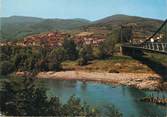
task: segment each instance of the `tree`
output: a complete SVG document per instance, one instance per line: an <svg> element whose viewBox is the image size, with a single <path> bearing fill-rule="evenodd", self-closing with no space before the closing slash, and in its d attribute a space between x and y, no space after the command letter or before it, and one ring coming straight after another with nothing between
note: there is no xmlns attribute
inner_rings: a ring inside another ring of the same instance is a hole
<svg viewBox="0 0 167 117"><path fill-rule="evenodd" d="M48 67L49 61L46 59L39 59L35 65L35 69L38 71L48 71L49 69L49 65Z"/></svg>
<svg viewBox="0 0 167 117"><path fill-rule="evenodd" d="M108 111L104 113L106 113L106 116L111 117L122 117L123 116L122 113L119 112L117 108L116 110L116 107L113 105L110 105L106 106L106 111Z"/></svg>
<svg viewBox="0 0 167 117"><path fill-rule="evenodd" d="M29 78L24 78L26 79L21 79L21 81L19 81L13 80L4 82L3 87L0 93L1 94L0 98L1 109L2 113L9 116L9 115L18 116L22 115L23 116L33 116L31 115L37 116L41 115L42 116L46 115L47 105L47 99L46 92L44 89L40 88L35 88L34 81L33 79Z"/></svg>
<svg viewBox="0 0 167 117"><path fill-rule="evenodd" d="M57 97L51 97L51 98L48 103L49 105L47 112L47 114L48 112L50 116L51 115L54 116L52 115L59 116L65 115L64 114L64 110L62 108L62 104L60 103L60 99ZM63 112L62 113L62 111L63 111Z"/></svg>
<svg viewBox="0 0 167 117"><path fill-rule="evenodd" d="M101 48L106 58L107 57L113 56L113 55L115 51L115 46L118 42L119 38L119 34L118 30L113 30L108 36L108 37L101 46L100 48Z"/></svg>
<svg viewBox="0 0 167 117"><path fill-rule="evenodd" d="M80 47L79 53L79 57L78 64L80 65L84 65L88 64L88 61L93 59L93 51L91 46L89 45L84 45L81 49Z"/></svg>
<svg viewBox="0 0 167 117"><path fill-rule="evenodd" d="M75 97L76 96L71 96L67 103L68 104L63 105L64 115L67 116L74 116L78 115L83 116L96 116L98 115L98 111L96 109L92 108L92 110L85 102L82 106L81 101L80 99Z"/></svg>
<svg viewBox="0 0 167 117"><path fill-rule="evenodd" d="M11 62L7 61L1 61L0 64L0 74L2 75L6 75L11 73L12 71L13 73L14 68L13 64Z"/></svg>
<svg viewBox="0 0 167 117"><path fill-rule="evenodd" d="M14 64L16 69L18 70L20 67L20 69L24 69L25 65L24 65L27 58L28 57L25 52L21 52L16 54L15 54L14 58L12 60Z"/></svg>
<svg viewBox="0 0 167 117"><path fill-rule="evenodd" d="M73 39L64 39L64 41L63 46L67 53L66 53L68 61L69 60L76 60L78 56L78 51L77 53L76 45Z"/></svg>
<svg viewBox="0 0 167 117"><path fill-rule="evenodd" d="M18 115L17 110L16 112L17 108L16 105L17 107L17 105L15 101L16 90L14 88L12 83L10 82L4 82L2 85L2 87L0 91L0 109L2 114L5 115Z"/></svg>
<svg viewBox="0 0 167 117"><path fill-rule="evenodd" d="M65 61L66 52L64 48L55 48L57 49L53 49L50 53L48 58L49 64L49 70L59 70L61 67L61 63L64 59Z"/></svg>
<svg viewBox="0 0 167 117"><path fill-rule="evenodd" d="M0 49L1 55L2 53L5 57L6 55L6 60L10 60L9 59L12 54L12 47L11 47L7 45L8 46L1 46Z"/></svg>
<svg viewBox="0 0 167 117"><path fill-rule="evenodd" d="M93 50L93 57L96 59L101 59L105 58L105 56L104 58L105 54L103 50L103 48L99 47L94 47Z"/></svg>
<svg viewBox="0 0 167 117"><path fill-rule="evenodd" d="M9 57L4 53L1 52L0 55L0 61L3 61L8 60Z"/></svg>

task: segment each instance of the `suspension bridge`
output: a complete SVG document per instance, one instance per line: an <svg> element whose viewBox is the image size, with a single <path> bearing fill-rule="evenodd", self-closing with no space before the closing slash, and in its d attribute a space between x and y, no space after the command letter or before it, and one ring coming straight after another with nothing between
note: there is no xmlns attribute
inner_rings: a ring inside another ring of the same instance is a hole
<svg viewBox="0 0 167 117"><path fill-rule="evenodd" d="M138 56L139 56L145 52L145 51L148 52L154 52L163 54L167 55L167 18L162 24L150 37L146 39L142 39L141 42L135 43L133 40L131 34L132 36L132 26L122 26L121 29L121 42L122 40L121 52L123 55Z"/></svg>

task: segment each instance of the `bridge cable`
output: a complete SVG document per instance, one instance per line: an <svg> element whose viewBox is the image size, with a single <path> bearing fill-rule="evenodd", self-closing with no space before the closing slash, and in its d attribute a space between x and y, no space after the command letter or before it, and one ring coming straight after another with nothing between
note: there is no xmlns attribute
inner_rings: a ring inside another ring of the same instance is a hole
<svg viewBox="0 0 167 117"><path fill-rule="evenodd" d="M167 22L167 18L165 21L155 33L146 40L139 45L141 45L145 43L155 36L165 25Z"/></svg>

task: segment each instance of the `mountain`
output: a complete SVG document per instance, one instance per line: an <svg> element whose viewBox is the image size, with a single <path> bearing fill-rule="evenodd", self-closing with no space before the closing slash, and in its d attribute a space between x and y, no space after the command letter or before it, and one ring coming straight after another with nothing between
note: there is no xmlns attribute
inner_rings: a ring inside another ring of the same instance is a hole
<svg viewBox="0 0 167 117"><path fill-rule="evenodd" d="M80 27L84 25L88 25L89 23L89 21L76 19L66 19L68 20L60 19L47 19L45 20L44 20L40 22L30 26L32 28L34 28L38 30L44 30L42 31L46 30L48 31L52 30L50 31L55 30L67 30L74 29Z"/></svg>
<svg viewBox="0 0 167 117"><path fill-rule="evenodd" d="M117 15L110 16L99 20L98 20L93 23L96 24L116 24L117 25L129 23L143 23L147 22L147 23L151 22L155 22L158 23L156 22L160 23L163 21L161 20L154 19L141 17L135 16L131 16L119 14Z"/></svg>
<svg viewBox="0 0 167 117"><path fill-rule="evenodd" d="M9 24L16 23L35 23L39 22L43 20L42 18L31 17L21 16L12 16L10 17L2 17L1 20L2 23L11 23Z"/></svg>
<svg viewBox="0 0 167 117"><path fill-rule="evenodd" d="M141 38L145 39L145 37L151 36L161 25L164 22L161 20L154 19L141 17L135 16L131 16L119 14L117 15L110 16L96 21L95 21L91 24L90 25L85 27L86 30L90 31L99 32L97 33L111 31L116 29L116 30L121 28L122 25L129 25L133 27L133 32L135 37L138 38L140 37Z"/></svg>
<svg viewBox="0 0 167 117"><path fill-rule="evenodd" d="M92 22L88 20L84 19L77 18L75 19L48 19L31 17L19 16L14 16L10 17L0 18L1 22L1 28L0 39L8 39L12 40L13 39L21 39L26 36L44 32L58 31L56 30L63 31L70 31L72 30L94 32L98 34L102 34L100 33L106 34L114 29L118 29L123 25L132 25L136 28L134 30L136 31L137 35L150 35L159 28L163 21L155 19L141 17L118 14L119 15L115 15L111 16Z"/></svg>
<svg viewBox="0 0 167 117"><path fill-rule="evenodd" d="M19 16L12 16L10 17L6 17L0 18L1 27L0 38L1 39L8 39L10 40L15 39L19 39L29 35L35 34L43 32L47 32L59 30L68 30L75 29L84 25L88 25L90 22L89 20L81 19L47 19L31 17Z"/></svg>

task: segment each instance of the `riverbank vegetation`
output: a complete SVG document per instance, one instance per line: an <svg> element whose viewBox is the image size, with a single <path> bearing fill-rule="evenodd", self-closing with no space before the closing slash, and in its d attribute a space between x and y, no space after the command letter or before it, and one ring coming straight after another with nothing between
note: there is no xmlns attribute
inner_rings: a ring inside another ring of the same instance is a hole
<svg viewBox="0 0 167 117"><path fill-rule="evenodd" d="M80 69L84 70L93 71L105 71L110 73L129 72L135 73L135 72L139 73L144 72L153 72L150 68L136 60L130 57L120 56L116 55L111 51L108 50L106 45L104 44L98 47L94 47L87 45L78 46L70 39L66 39L63 44L62 47L55 48L41 47L43 48L33 47L27 47L7 46L3 46L0 48L1 52L0 61L0 73L1 75L5 75L9 74L13 72L22 71L28 71L34 73L36 73L42 71L50 71L69 70ZM114 48L113 46L113 50L114 52Z"/></svg>

